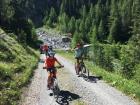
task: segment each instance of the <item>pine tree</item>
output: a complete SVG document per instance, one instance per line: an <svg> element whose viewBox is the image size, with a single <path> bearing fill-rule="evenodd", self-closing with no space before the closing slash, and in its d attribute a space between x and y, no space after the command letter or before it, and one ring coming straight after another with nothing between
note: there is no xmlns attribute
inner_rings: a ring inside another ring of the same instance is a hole
<svg viewBox="0 0 140 105"><path fill-rule="evenodd" d="M102 10L100 2L99 1L96 5L96 12L95 10L96 16L95 17L96 21L96 25L99 25L100 21L102 16L101 17L102 13Z"/></svg>
<svg viewBox="0 0 140 105"><path fill-rule="evenodd" d="M98 34L97 26L94 26L93 31L92 29L91 34L90 41L92 45L92 56L94 59L94 63L95 61L97 65L98 59L97 61L98 56L95 55L99 55L97 51L98 49L97 45L98 47L98 42L97 38Z"/></svg>
<svg viewBox="0 0 140 105"><path fill-rule="evenodd" d="M120 38L121 28L121 20L120 22L121 19L119 13L118 6L116 2L118 1L112 0L111 7L111 9L110 14L111 12L110 17L110 21L109 25L110 25L109 33L108 40L110 43L115 42L117 42L121 40Z"/></svg>
<svg viewBox="0 0 140 105"><path fill-rule="evenodd" d="M134 7L133 7L135 12L134 12L133 16L134 20L133 27L133 35L131 39L133 43L134 46L139 46L140 48L140 39L139 41L140 37L140 1L139 0L135 0L134 3Z"/></svg>
<svg viewBox="0 0 140 105"><path fill-rule="evenodd" d="M78 42L82 42L82 39L81 34L76 31L73 36L72 41L72 47L74 48Z"/></svg>
<svg viewBox="0 0 140 105"><path fill-rule="evenodd" d="M91 19L95 18L95 10L93 6L93 4L91 4L89 12L90 19L93 20Z"/></svg>
<svg viewBox="0 0 140 105"><path fill-rule="evenodd" d="M135 74L134 77L136 80L136 81L140 83L140 69L138 68L140 65L140 49L139 51L140 47L140 1L139 0L135 0L134 4L135 8L134 9L135 11L133 16L134 18L133 29L132 34L133 32L133 36L130 38L130 42L129 45L131 46L131 50L134 52L133 55L134 57L132 61L135 63L135 72L134 70Z"/></svg>
<svg viewBox="0 0 140 105"><path fill-rule="evenodd" d="M82 19L83 20L85 20L87 13L86 6L84 6L86 5L82 6L81 10L82 9L81 13Z"/></svg>
<svg viewBox="0 0 140 105"><path fill-rule="evenodd" d="M14 11L11 5L10 4L10 0L0 0L0 18L1 22L3 20L10 20L8 19L12 18L13 14L14 16Z"/></svg>
<svg viewBox="0 0 140 105"><path fill-rule="evenodd" d="M57 15L54 8L52 7L50 11L49 18L49 19L47 23L47 25L50 25L48 26L53 27L53 25L57 20Z"/></svg>
<svg viewBox="0 0 140 105"><path fill-rule="evenodd" d="M131 36L131 33L130 33L132 29L130 28L132 25L132 20L131 22L132 18L132 7L133 1L131 0L126 0L128 1L123 1L121 5L120 3L121 10L121 14L122 26L121 25L122 29L121 27L122 35L121 36L122 42L124 42L128 41Z"/></svg>
<svg viewBox="0 0 140 105"><path fill-rule="evenodd" d="M84 32L84 26L85 28L84 20L81 20L79 28L80 32Z"/></svg>
<svg viewBox="0 0 140 105"><path fill-rule="evenodd" d="M65 8L63 3L62 3L60 8L60 12L59 15L61 15L65 12Z"/></svg>
<svg viewBox="0 0 140 105"><path fill-rule="evenodd" d="M74 29L78 32L80 32L80 29L79 28L81 20L79 19L77 19L75 24L75 28L77 29Z"/></svg>
<svg viewBox="0 0 140 105"><path fill-rule="evenodd" d="M118 17L119 13L118 8L118 6L116 2L118 2L116 0L112 0L110 8L110 12L109 21L109 26L110 28L113 23L116 17Z"/></svg>
<svg viewBox="0 0 140 105"><path fill-rule="evenodd" d="M45 16L43 20L43 24L45 25L49 17L49 12L47 11L45 11Z"/></svg>
<svg viewBox="0 0 140 105"><path fill-rule="evenodd" d="M119 37L120 39L119 35L120 23L119 18L116 18L113 23L110 29L109 38L108 36L108 41L111 43L119 41Z"/></svg>
<svg viewBox="0 0 140 105"><path fill-rule="evenodd" d="M96 26L95 25L91 33L91 35L90 42L94 45L96 45L98 41L97 39L98 35L98 31Z"/></svg>
<svg viewBox="0 0 140 105"><path fill-rule="evenodd" d="M85 25L84 30L86 33L90 31L91 21L89 16L88 15L85 21L85 23L84 27Z"/></svg>
<svg viewBox="0 0 140 105"><path fill-rule="evenodd" d="M68 25L69 19L66 13L63 13L63 14L59 16L59 29L64 32L68 32Z"/></svg>
<svg viewBox="0 0 140 105"><path fill-rule="evenodd" d="M68 24L68 28L69 32L73 34L75 30L75 19L76 18L72 17Z"/></svg>
<svg viewBox="0 0 140 105"><path fill-rule="evenodd" d="M104 25L102 20L101 19L98 29L98 40L102 42L105 40L106 36L105 37L106 33L104 26L106 25Z"/></svg>

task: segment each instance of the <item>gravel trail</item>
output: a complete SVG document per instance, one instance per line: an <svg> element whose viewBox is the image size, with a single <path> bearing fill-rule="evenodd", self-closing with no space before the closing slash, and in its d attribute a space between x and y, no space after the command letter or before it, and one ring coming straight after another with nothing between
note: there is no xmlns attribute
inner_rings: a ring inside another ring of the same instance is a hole
<svg viewBox="0 0 140 105"><path fill-rule="evenodd" d="M56 55L56 58L65 66L63 69L59 69L57 74L59 86L61 90L60 93L57 103L53 96L49 96L50 91L48 91L46 87L47 83L47 78L46 80L47 74L47 72L46 71L42 69L43 65L44 64L40 62L38 66L38 69L36 69L34 76L30 85L28 89L23 95L22 97L24 97L21 102L20 105L138 105L131 99L123 94L119 91L112 87L108 85L103 81L101 80L96 83L89 82L82 78L83 77L78 77L75 75L74 66L72 62L67 59L62 57L63 56ZM42 53L41 58L42 59L46 58L45 57Z"/></svg>
<svg viewBox="0 0 140 105"><path fill-rule="evenodd" d="M42 54L40 58L41 60L41 62L39 62L38 67L35 71L34 76L30 85L26 91L27 92L23 93L21 103L20 101L20 105L59 105L54 101L56 100L52 97L50 97L50 95L51 91L49 90L47 90L47 74L46 70L43 69L43 65L42 61L43 61L45 57L46 56Z"/></svg>
<svg viewBox="0 0 140 105"><path fill-rule="evenodd" d="M57 58L65 65L65 69L70 73L67 73L66 78L68 75L70 82L66 82L61 86L64 87L64 84L69 87L70 86L72 87L71 90L72 91L80 96L80 100L81 100L87 104L84 105L139 105L133 101L133 100L126 96L122 93L114 88L110 86L103 81L102 80L97 82L98 83L93 83L86 81L82 78L75 75L74 66L73 66L74 64L67 59L64 58L60 56L57 56ZM61 81L65 81L68 79L63 79L64 76L61 77Z"/></svg>

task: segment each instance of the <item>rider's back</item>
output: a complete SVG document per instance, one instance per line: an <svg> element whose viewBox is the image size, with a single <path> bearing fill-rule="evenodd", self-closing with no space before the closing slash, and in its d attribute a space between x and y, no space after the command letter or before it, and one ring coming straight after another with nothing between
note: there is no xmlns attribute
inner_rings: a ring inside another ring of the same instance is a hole
<svg viewBox="0 0 140 105"><path fill-rule="evenodd" d="M57 60L54 56L53 58L51 57L47 57L46 60L46 64L47 68L49 68L54 67L55 63L56 60L57 62Z"/></svg>
<svg viewBox="0 0 140 105"><path fill-rule="evenodd" d="M84 52L84 51L83 47L79 48L76 48L75 51L75 57L78 57L76 58L82 57L82 56Z"/></svg>

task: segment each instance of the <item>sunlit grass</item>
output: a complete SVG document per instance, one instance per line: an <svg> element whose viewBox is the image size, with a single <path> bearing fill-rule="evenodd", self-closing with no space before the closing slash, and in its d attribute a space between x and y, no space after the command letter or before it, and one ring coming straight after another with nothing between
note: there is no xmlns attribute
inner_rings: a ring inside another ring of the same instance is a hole
<svg viewBox="0 0 140 105"><path fill-rule="evenodd" d="M20 97L22 87L26 85L29 81L37 64L39 56L39 53L34 50L28 46L24 47L21 45L13 38L8 35L5 34L5 38L1 38L0 41L0 82L0 105L16 105L17 103L17 101Z"/></svg>

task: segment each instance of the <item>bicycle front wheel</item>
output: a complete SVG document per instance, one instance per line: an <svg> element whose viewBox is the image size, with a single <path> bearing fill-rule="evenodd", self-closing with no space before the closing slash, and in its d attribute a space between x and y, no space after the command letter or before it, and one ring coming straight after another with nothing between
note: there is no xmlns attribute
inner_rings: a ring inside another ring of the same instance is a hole
<svg viewBox="0 0 140 105"><path fill-rule="evenodd" d="M89 78L89 71L85 66L84 64L81 69L82 73L86 75L87 78Z"/></svg>

